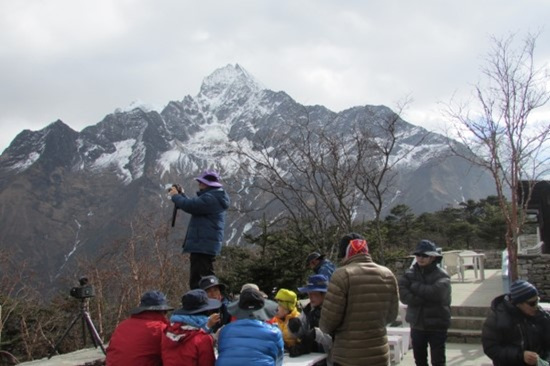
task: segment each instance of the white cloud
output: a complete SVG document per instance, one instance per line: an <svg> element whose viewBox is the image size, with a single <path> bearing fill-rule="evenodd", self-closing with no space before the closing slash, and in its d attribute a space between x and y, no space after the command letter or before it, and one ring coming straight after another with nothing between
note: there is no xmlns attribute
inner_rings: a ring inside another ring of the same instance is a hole
<svg viewBox="0 0 550 366"><path fill-rule="evenodd" d="M350 0L340 2L325 0L236 1L144 0L50 0L0 1L0 126L0 152L23 129L40 129L58 118L77 130L100 121L105 115L136 100L157 106L197 93L203 78L216 69L229 63L239 63L268 88L285 91L299 102L307 104L321 104L337 111L356 105L383 104L393 107L398 100L409 94L415 100L408 111L409 121L429 127L441 121L438 102L448 101L453 94L463 97L480 77L479 67L491 43L489 36L503 37L512 32L543 31L537 44L536 57L541 63L550 61L550 30L544 29L550 9L550 2L543 0L498 0L453 2L436 0L417 2L378 2Z"/></svg>

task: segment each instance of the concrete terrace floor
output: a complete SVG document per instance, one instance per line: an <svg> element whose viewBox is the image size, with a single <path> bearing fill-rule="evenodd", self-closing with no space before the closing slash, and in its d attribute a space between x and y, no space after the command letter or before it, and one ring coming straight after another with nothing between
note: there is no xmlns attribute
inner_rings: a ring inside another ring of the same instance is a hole
<svg viewBox="0 0 550 366"><path fill-rule="evenodd" d="M464 282L461 282L456 274L451 278L452 288L452 306L462 306L485 307L489 307L493 299L497 296L503 293L503 289L502 274L501 270L489 269L485 269L485 280L483 281L475 278L473 270L466 270Z"/></svg>
<svg viewBox="0 0 550 366"><path fill-rule="evenodd" d="M501 272L500 270L489 269L485 271L485 282L475 278L473 270L466 270L465 275L465 281L461 282L456 275L451 278L452 284L452 306L461 306L488 307L494 297L500 295L503 291ZM481 345L448 343L447 346L447 366L475 366L492 365L491 360L484 355ZM63 355L57 355L49 359L45 358L29 362L25 362L18 365L31 366L70 366L83 365L84 363L104 358L104 356L100 349L90 348ZM415 366L412 350L409 350L405 355L403 360L398 364L402 366Z"/></svg>

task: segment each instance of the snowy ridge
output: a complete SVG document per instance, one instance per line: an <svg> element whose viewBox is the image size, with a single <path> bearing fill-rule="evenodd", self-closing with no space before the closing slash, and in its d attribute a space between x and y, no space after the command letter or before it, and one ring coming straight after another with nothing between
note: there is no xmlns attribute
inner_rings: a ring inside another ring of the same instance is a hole
<svg viewBox="0 0 550 366"><path fill-rule="evenodd" d="M115 152L109 154L107 153L102 154L92 165L91 169L97 171L109 169L115 167L118 177L126 184L130 183L134 177L132 173L129 169L129 163L133 153L133 147L136 142L134 139L129 139L123 141L115 142ZM137 174L141 177L142 171Z"/></svg>
<svg viewBox="0 0 550 366"><path fill-rule="evenodd" d="M249 162L239 160L229 152L237 146L254 155L254 138L261 128L276 128L276 126L261 126L257 123L270 117L270 122L295 117L284 113L288 110L281 107L284 102L296 103L290 99L268 90L239 65L221 67L205 78L196 97L187 96L180 102L169 102L166 116L153 111L156 109L140 101L134 101L128 107L116 109L115 115L111 115L94 127L97 135L90 139L81 134L75 143L78 152L73 161L73 168L78 170L113 171L125 185L145 175L145 158L149 148L153 148L155 170L161 178L168 173L197 172L205 166L213 166L230 176L238 171L240 166ZM399 131L399 145L389 162L405 170L417 169L427 161L438 156L447 149L445 138L432 133L413 153L402 159L403 153L412 149L427 131L422 128L403 122ZM19 172L24 171L37 161L44 150L44 140L49 130L45 129L36 133L31 151L19 158L10 168ZM353 107L339 114L343 124L357 123L366 107ZM143 143L144 133L146 129L153 130L164 140L164 144L157 146ZM377 118L387 118L388 113L393 113L388 107L372 107L367 111ZM281 174L285 175L285 162L277 161L276 165ZM320 120L333 118L320 115Z"/></svg>
<svg viewBox="0 0 550 366"><path fill-rule="evenodd" d="M212 99L219 95L232 89L235 90L248 90L252 92L256 92L265 88L253 77L241 67L237 63L234 67L230 64L222 68L216 70L209 76L205 78L202 84L201 89L199 94L203 95L208 98Z"/></svg>
<svg viewBox="0 0 550 366"><path fill-rule="evenodd" d="M149 104L144 102L140 100L136 100L131 102L128 106L116 108L114 112L117 113L125 113L133 111L135 109L139 109L144 112L147 113L153 111L158 111L161 109Z"/></svg>
<svg viewBox="0 0 550 366"><path fill-rule="evenodd" d="M21 172L27 169L35 163L40 157L41 153L32 151L25 160L20 160L10 167L17 172Z"/></svg>

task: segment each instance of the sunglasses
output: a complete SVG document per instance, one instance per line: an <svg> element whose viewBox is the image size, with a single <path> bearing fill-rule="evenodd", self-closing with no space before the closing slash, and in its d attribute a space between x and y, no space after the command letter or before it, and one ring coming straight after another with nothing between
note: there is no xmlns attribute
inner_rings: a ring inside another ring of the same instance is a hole
<svg viewBox="0 0 550 366"><path fill-rule="evenodd" d="M525 303L531 307L536 307L538 305L539 299L536 299L531 301L525 302Z"/></svg>
<svg viewBox="0 0 550 366"><path fill-rule="evenodd" d="M416 257L426 258L430 257L429 255L422 253L418 253L420 254L415 254Z"/></svg>

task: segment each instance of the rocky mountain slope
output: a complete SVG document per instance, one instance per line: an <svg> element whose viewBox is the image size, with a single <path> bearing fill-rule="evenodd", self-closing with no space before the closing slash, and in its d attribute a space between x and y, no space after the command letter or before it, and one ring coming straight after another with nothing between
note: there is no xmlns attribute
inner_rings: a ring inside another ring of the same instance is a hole
<svg viewBox="0 0 550 366"><path fill-rule="evenodd" d="M97 253L98 249L129 233L128 221L142 214L152 212L166 222L170 219L172 204L166 197L166 187L175 182L182 183L188 193L197 189L193 178L208 166L223 172L224 182L234 204L229 213L226 235L228 245L237 245L242 242L242 234L254 228L254 224L265 213L268 218L276 214L266 205L271 199L260 191L250 189L256 177L248 176L242 168L243 161L230 152L233 145L246 146L251 154L261 145L275 150L279 142L272 139L274 135L292 133L292 122L306 118L316 125L329 124L334 133L353 135L353 125L367 123L393 113L389 108L382 106L368 106L355 107L336 113L321 106L302 106L284 92L275 92L264 87L238 65L227 65L206 77L198 94L168 103L160 113L139 107L127 111L117 110L95 125L87 127L80 132L75 131L59 120L38 131L22 131L0 157L0 247L14 251L42 273L46 282L54 282L64 268L80 255ZM406 203L416 212L433 211L469 198L475 199L484 198L495 190L488 175L457 158L442 159L448 150L446 138L404 121L399 121L399 150L421 141L420 145L411 156L397 164L398 180L392 203ZM181 214L178 234L183 235L185 219ZM279 161L279 166L285 170L285 161Z"/></svg>

